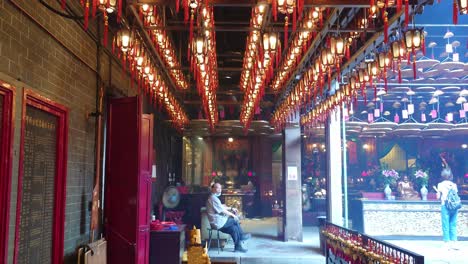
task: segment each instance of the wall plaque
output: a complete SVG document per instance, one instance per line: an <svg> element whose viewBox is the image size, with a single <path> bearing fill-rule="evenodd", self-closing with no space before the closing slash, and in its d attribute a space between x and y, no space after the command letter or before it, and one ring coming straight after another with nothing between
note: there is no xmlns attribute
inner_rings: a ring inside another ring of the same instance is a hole
<svg viewBox="0 0 468 264"><path fill-rule="evenodd" d="M53 219L54 213L54 202L56 166L57 132L58 118L51 114L31 106L27 106L25 120L24 153L23 175L20 220L19 228L18 263L51 263L52 255Z"/></svg>

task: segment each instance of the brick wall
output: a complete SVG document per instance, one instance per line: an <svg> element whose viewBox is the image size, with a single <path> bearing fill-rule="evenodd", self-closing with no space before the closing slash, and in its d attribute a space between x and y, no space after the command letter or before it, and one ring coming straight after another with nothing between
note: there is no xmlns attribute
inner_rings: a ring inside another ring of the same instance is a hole
<svg viewBox="0 0 468 264"><path fill-rule="evenodd" d="M0 79L8 82L17 87L15 119L14 153L11 195L8 263L12 263L14 238L19 149L20 141L22 94L24 88L28 88L69 108L67 187L65 226L65 263L76 263L75 253L77 246L87 243L89 238L89 218L88 203L91 199L94 170L94 157L95 123L93 118L87 119L86 114L95 110L96 83L96 43L76 21L63 18L46 9L38 1L22 0L7 1L0 1ZM104 85L114 87L106 92L110 94L132 95L134 91L130 89L128 76L122 73L119 63L107 52L103 52L100 59L101 75ZM16 3L35 19L39 25L12 4ZM58 1L46 1L59 10ZM91 20L91 32L96 33L95 21ZM78 11L75 1L73 9Z"/></svg>

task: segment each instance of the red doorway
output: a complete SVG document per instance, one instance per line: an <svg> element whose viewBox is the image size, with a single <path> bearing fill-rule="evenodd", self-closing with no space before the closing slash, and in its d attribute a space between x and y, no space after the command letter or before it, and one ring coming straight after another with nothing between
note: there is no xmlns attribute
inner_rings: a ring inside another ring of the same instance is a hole
<svg viewBox="0 0 468 264"><path fill-rule="evenodd" d="M11 174L12 169L13 144L14 118L13 110L14 108L15 88L7 83L0 80L0 165L0 208L5 208L0 211L0 263L7 263L9 217L10 205Z"/></svg>
<svg viewBox="0 0 468 264"><path fill-rule="evenodd" d="M108 113L105 190L105 231L108 242L108 262L116 264L148 263L150 207L151 189L151 180L153 133L153 115L141 115L141 102L138 97L114 99L110 100Z"/></svg>
<svg viewBox="0 0 468 264"><path fill-rule="evenodd" d="M63 262L64 242L64 231L66 187L67 153L68 119L68 109L30 90L25 89L23 96L18 183L16 215L15 236L14 263L22 262L39 263L50 263L57 264Z"/></svg>

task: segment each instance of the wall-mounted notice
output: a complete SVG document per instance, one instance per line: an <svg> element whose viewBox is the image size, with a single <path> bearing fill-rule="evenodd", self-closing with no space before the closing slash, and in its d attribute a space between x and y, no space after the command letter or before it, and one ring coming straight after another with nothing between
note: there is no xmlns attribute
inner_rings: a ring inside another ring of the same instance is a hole
<svg viewBox="0 0 468 264"><path fill-rule="evenodd" d="M297 166L288 166L287 169L287 176L288 174L287 179L290 180L297 180L298 178L298 170Z"/></svg>

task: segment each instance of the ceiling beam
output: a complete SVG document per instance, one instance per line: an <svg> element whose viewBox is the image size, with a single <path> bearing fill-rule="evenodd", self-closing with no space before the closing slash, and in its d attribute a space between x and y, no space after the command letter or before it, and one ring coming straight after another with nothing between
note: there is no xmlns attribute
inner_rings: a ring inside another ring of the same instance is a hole
<svg viewBox="0 0 468 264"><path fill-rule="evenodd" d="M335 7L369 7L370 3L369 0L304 0L304 6L312 6ZM210 0L209 3L215 6L217 6L248 7L256 5L257 1L253 0ZM142 4L165 5L174 5L175 0L135 0L126 2L133 4ZM271 3L271 0L267 1Z"/></svg>

